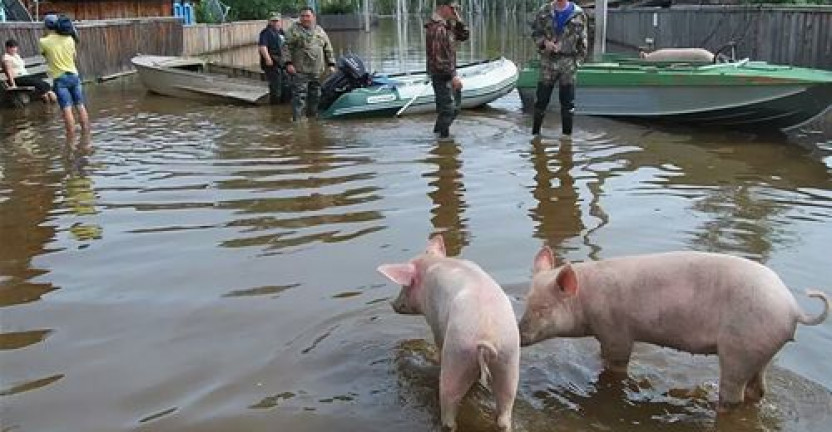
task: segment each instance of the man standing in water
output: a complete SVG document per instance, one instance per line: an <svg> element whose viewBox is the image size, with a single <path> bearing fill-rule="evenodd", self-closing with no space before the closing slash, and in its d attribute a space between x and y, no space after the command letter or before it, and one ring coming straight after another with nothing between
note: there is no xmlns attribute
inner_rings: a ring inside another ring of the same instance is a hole
<svg viewBox="0 0 832 432"><path fill-rule="evenodd" d="M281 28L281 13L273 13L270 17L268 24L259 34L258 50L260 55L260 61L261 69L264 71L269 84L270 94L270 104L279 104L282 98L284 60L288 57L288 52L285 47L283 32Z"/></svg>
<svg viewBox="0 0 832 432"><path fill-rule="evenodd" d="M320 95L322 76L326 67L331 74L335 69L335 62L331 43L325 31L316 24L313 10L309 7L303 7L300 11L299 21L293 24L286 33L286 43L291 56L286 63L286 70L292 77L293 98L292 96L293 121L300 121L305 115L311 118L317 117L318 106Z"/></svg>
<svg viewBox="0 0 832 432"><path fill-rule="evenodd" d="M425 26L426 30L426 48L427 70L430 76L435 96L436 107L438 115L433 131L443 140L449 138L449 128L456 117L461 107L462 97L461 93L462 85L460 78L456 74L456 42L468 41L469 35L469 30L458 14L459 4L456 0L436 0L437 7L430 20Z"/></svg>
<svg viewBox="0 0 832 432"><path fill-rule="evenodd" d="M540 73L535 100L532 134L538 137L555 83L559 83L559 96L563 135L568 136L572 135L576 78L578 66L585 60L587 53L587 17L581 8L569 0L555 0L540 7L536 14L532 26L532 36L540 55Z"/></svg>
<svg viewBox="0 0 832 432"><path fill-rule="evenodd" d="M58 15L50 14L45 16L44 23L46 30L46 35L39 40L40 48L46 60L48 68L48 74L53 80L53 89L62 112L67 137L75 136L75 121L73 111L73 106L77 109L82 133L89 133L90 127L88 115L85 104L81 81L75 64L76 50L76 43L73 36L58 34L59 20Z"/></svg>

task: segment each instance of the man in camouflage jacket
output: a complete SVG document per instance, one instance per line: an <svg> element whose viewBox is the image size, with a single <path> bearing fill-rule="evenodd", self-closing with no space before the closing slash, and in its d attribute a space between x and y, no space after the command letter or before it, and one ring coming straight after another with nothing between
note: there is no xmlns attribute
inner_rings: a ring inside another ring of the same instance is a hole
<svg viewBox="0 0 832 432"><path fill-rule="evenodd" d="M536 14L532 26L532 36L540 54L540 75L537 88L532 134L538 135L556 82L559 84L559 97L561 108L562 131L564 135L571 135L573 123L576 76L578 66L585 60L587 53L587 16L579 6L567 0L555 0L540 7Z"/></svg>
<svg viewBox="0 0 832 432"><path fill-rule="evenodd" d="M321 81L324 71L328 68L330 72L334 72L335 63L332 46L326 32L319 26L315 22L314 12L308 6L300 9L300 17L298 21L292 24L285 34L286 42L289 51L290 57L286 64L286 70L292 77L292 97L293 121L300 121L304 115L313 118L317 116L318 105L320 98Z"/></svg>
<svg viewBox="0 0 832 432"><path fill-rule="evenodd" d="M453 0L437 0L437 8L426 25L426 48L427 70L430 75L435 96L436 109L438 114L433 133L439 134L440 139L447 139L449 135L449 128L456 117L461 107L462 97L461 93L462 84L456 73L456 43L468 40L469 36L469 31L467 27L461 20L458 13L459 3Z"/></svg>

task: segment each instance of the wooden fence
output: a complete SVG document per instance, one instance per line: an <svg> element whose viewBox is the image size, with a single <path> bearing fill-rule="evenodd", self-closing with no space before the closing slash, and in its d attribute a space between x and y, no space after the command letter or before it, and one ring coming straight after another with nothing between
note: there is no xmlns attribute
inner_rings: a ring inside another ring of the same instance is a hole
<svg viewBox="0 0 832 432"><path fill-rule="evenodd" d="M173 16L173 2L169 0L90 0L68 1L42 0L23 0L23 3L33 16L37 9L40 16L34 18L39 21L47 11L54 11L63 13L76 20L115 19L145 17L168 17Z"/></svg>
<svg viewBox="0 0 832 432"><path fill-rule="evenodd" d="M259 20L257 21L244 21L222 24L199 24L184 26L183 31L183 55L201 55L246 46L251 46L257 44L260 31L266 26L267 21Z"/></svg>
<svg viewBox="0 0 832 432"><path fill-rule="evenodd" d="M88 81L104 76L132 70L130 60L135 54L181 55L183 43L181 22L174 18L154 18L152 19L137 19L94 21L77 23L80 40L78 47L78 63L79 73ZM43 36L43 23L34 22L8 22L0 24L1 39L16 38L20 44L20 53L24 57L40 54L38 39Z"/></svg>
<svg viewBox="0 0 832 432"><path fill-rule="evenodd" d="M607 42L633 48L646 45L645 38L652 38L656 48L669 47L699 47L714 50L731 41L737 42L737 56L781 64L828 69L832 69L832 6L783 7L771 6L680 6L669 8L639 8L610 10L608 14Z"/></svg>

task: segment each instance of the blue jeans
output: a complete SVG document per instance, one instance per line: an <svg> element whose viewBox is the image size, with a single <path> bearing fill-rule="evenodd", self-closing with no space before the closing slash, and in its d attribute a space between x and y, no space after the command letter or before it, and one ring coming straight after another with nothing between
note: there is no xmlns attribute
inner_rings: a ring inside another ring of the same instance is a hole
<svg viewBox="0 0 832 432"><path fill-rule="evenodd" d="M59 106L63 109L73 106L84 105L84 99L82 86L79 75L70 73L65 73L54 80L53 85L54 91L56 94Z"/></svg>

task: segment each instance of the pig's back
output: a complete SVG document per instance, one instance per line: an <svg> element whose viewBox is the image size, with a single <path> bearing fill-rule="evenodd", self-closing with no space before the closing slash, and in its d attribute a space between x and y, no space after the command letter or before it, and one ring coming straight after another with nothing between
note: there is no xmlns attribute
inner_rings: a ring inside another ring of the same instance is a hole
<svg viewBox="0 0 832 432"><path fill-rule="evenodd" d="M599 288L596 293L587 294L606 297L601 301L611 310L606 319L624 326L635 340L672 347L695 353L714 354L720 338L725 335L726 330L746 332L750 338L759 329L764 328L782 338L788 339L794 333L796 304L792 295L773 271L762 265L746 259L722 254L698 252L671 252L667 253L618 258L602 262L596 277L590 276L590 281L598 280L587 289Z"/></svg>
<svg viewBox="0 0 832 432"><path fill-rule="evenodd" d="M504 291L483 269L473 262L459 259L445 258L440 265L432 268L431 277L435 278L438 291L431 294L432 309L436 311L436 320L444 329L445 341L452 340L460 345L475 349L477 344L482 341L490 342L499 351L517 346L519 350L519 332L511 303Z"/></svg>

